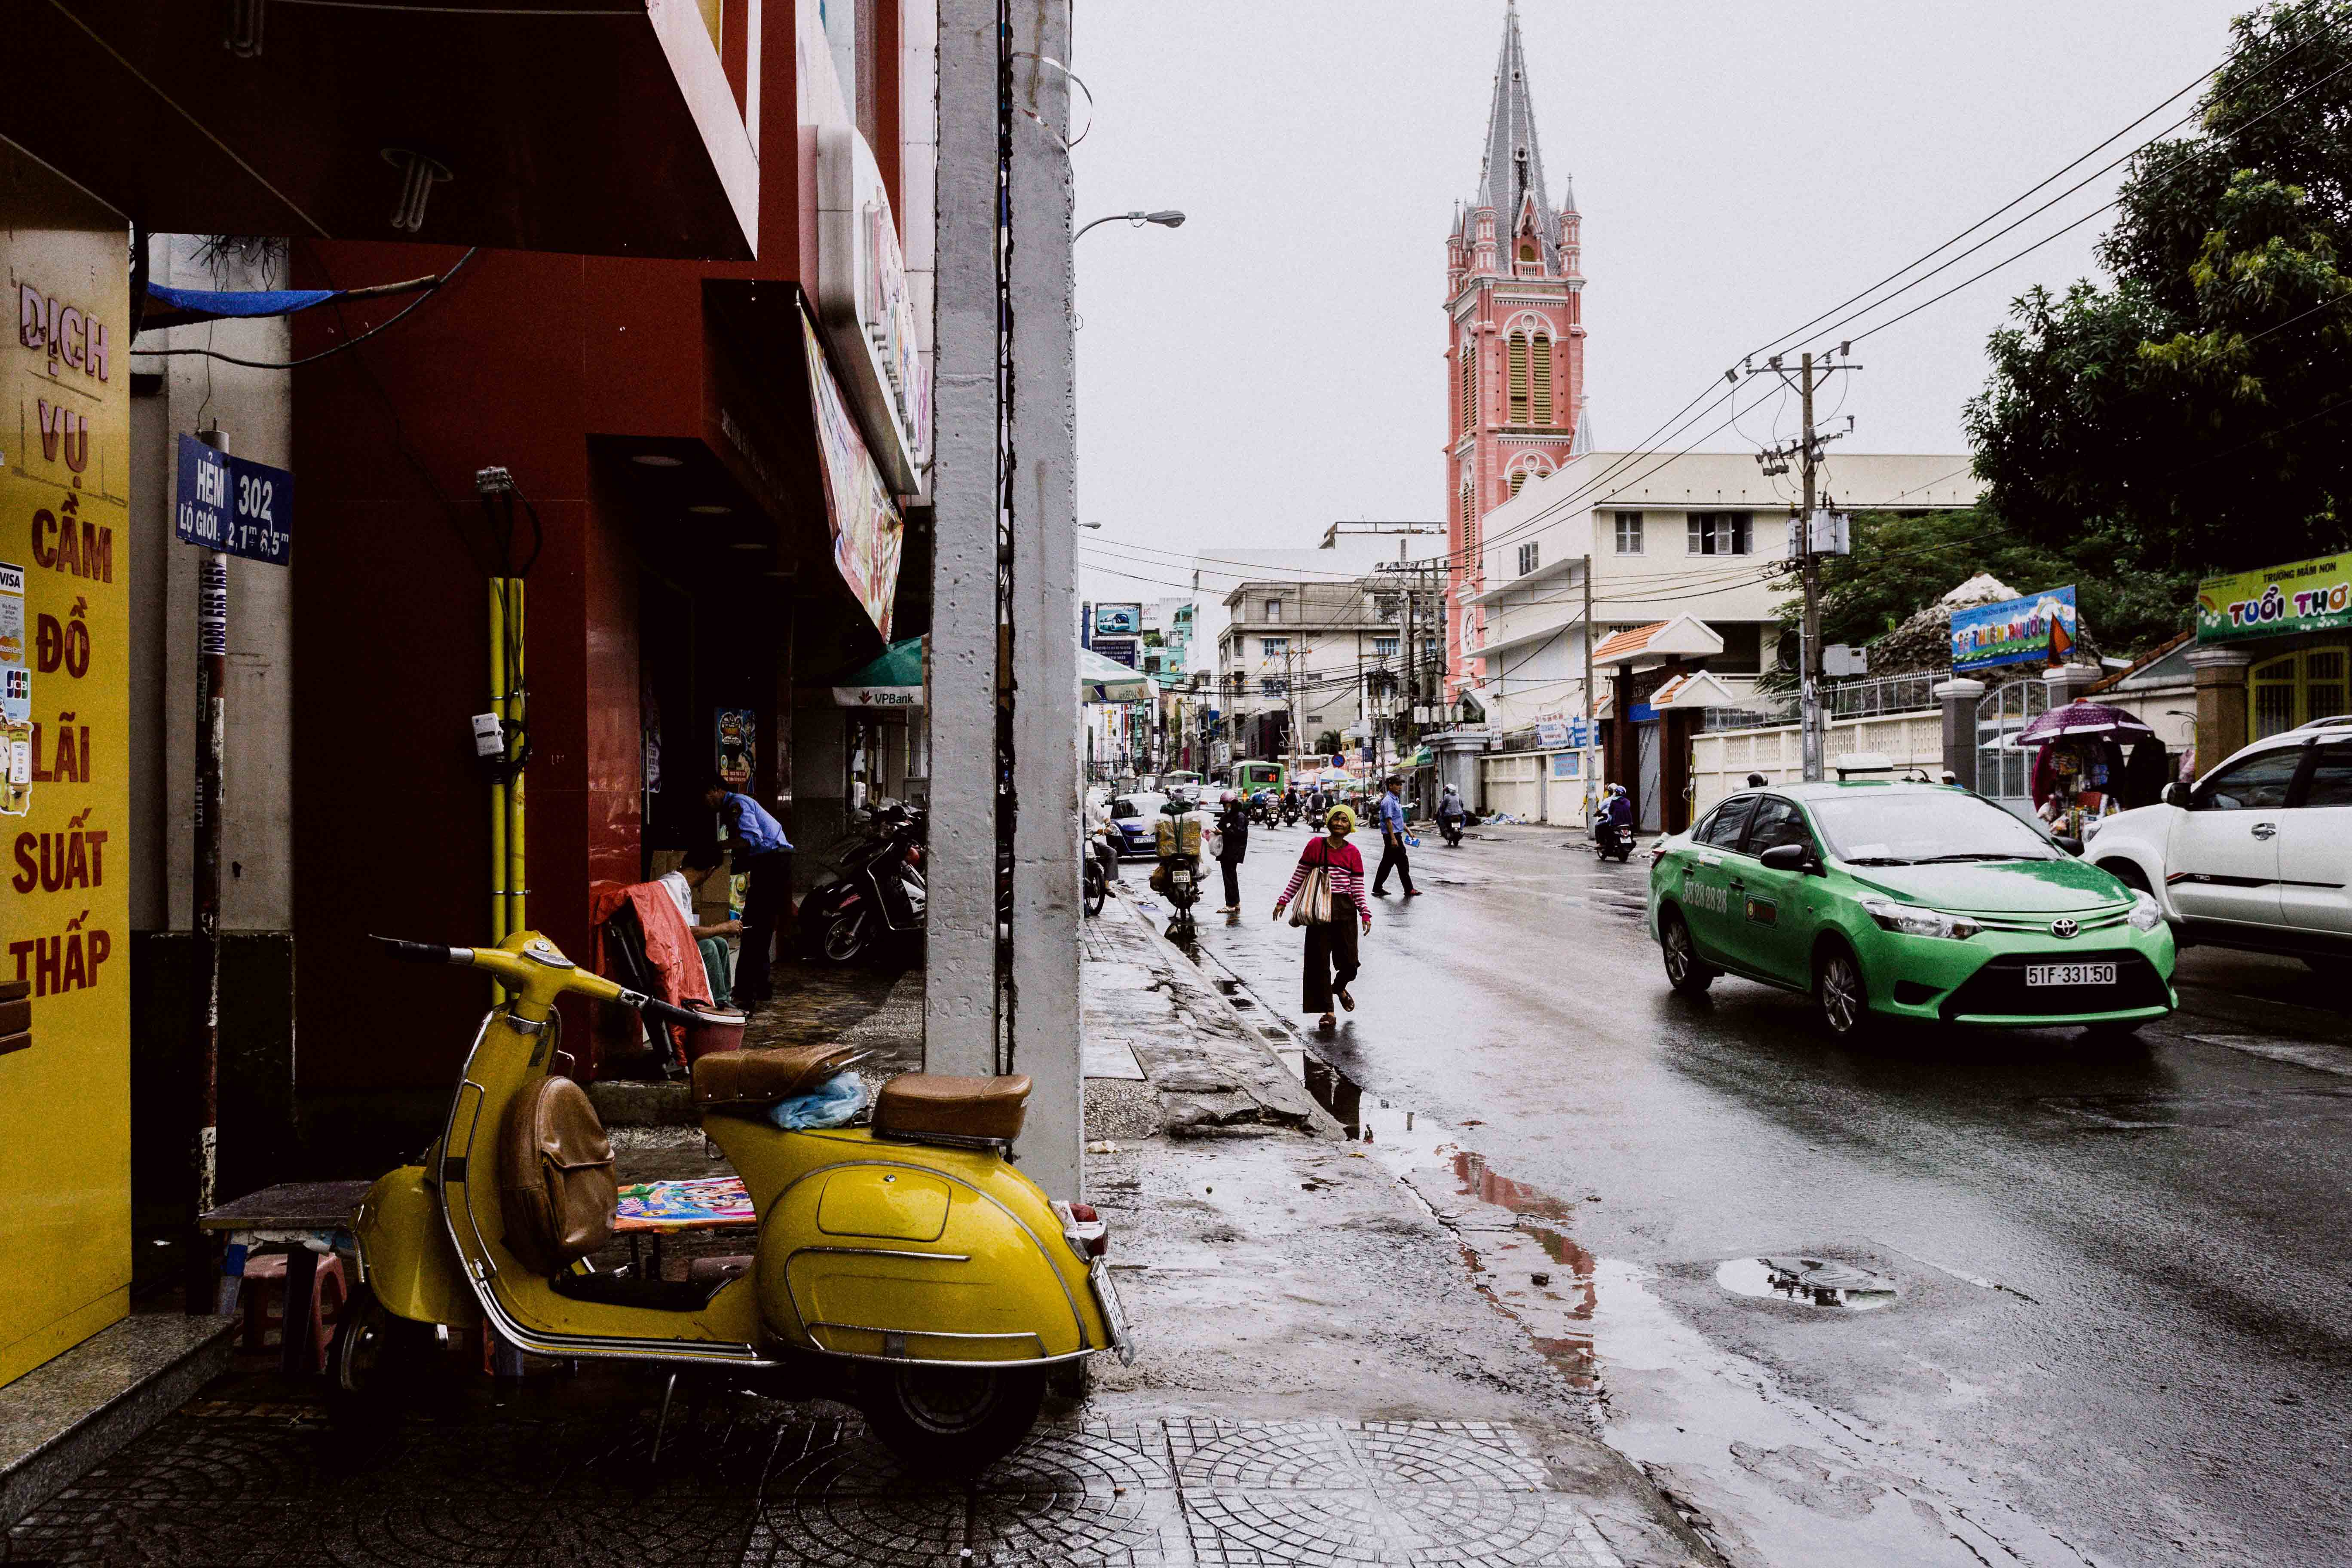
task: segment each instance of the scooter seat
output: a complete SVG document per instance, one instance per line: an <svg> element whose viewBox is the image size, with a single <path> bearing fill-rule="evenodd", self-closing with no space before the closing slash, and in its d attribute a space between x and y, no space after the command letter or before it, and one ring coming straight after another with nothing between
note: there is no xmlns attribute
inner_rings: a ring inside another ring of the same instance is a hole
<svg viewBox="0 0 2352 1568"><path fill-rule="evenodd" d="M915 1073L898 1076L886 1082L877 1095L872 1117L872 1133L878 1138L922 1141L1009 1142L1019 1136L1032 1082L1025 1074L984 1078Z"/></svg>
<svg viewBox="0 0 2352 1568"><path fill-rule="evenodd" d="M751 1049L707 1054L695 1060L692 1067L693 1101L702 1107L764 1107L808 1092L869 1053L834 1043L799 1047Z"/></svg>

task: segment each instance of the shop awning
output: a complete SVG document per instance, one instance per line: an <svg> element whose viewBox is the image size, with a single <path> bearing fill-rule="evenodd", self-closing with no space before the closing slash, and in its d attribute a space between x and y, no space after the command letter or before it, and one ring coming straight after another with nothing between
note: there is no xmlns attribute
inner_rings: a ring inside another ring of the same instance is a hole
<svg viewBox="0 0 2352 1568"><path fill-rule="evenodd" d="M721 259L750 259L757 231L761 165L703 9L695 0L439 0L425 4L190 5L182 0L75 0L7 6L6 42L16 77L0 99L0 134L119 210L160 231L420 241L549 251Z"/></svg>
<svg viewBox="0 0 2352 1568"><path fill-rule="evenodd" d="M835 702L842 707L863 709L910 709L924 706L924 637L919 637L892 643L880 656L841 679L832 689Z"/></svg>
<svg viewBox="0 0 2352 1568"><path fill-rule="evenodd" d="M1146 701L1152 700L1158 685L1151 676L1128 667L1089 648L1078 649L1080 699L1083 703L1102 704Z"/></svg>

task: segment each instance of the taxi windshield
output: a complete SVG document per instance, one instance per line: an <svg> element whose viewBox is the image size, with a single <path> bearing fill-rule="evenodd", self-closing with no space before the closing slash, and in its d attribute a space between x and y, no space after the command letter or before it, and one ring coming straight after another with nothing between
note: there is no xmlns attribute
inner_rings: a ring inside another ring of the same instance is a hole
<svg viewBox="0 0 2352 1568"><path fill-rule="evenodd" d="M1962 793L1885 793L1853 791L1807 802L1810 812L1835 857L1853 865L1899 865L1974 861L2046 860L2061 858L2061 852L2034 828L2009 812L1980 798Z"/></svg>

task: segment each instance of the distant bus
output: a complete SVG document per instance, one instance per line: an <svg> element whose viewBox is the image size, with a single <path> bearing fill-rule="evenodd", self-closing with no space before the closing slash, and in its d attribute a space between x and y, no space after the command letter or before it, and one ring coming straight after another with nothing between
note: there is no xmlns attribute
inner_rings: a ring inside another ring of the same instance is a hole
<svg viewBox="0 0 2352 1568"><path fill-rule="evenodd" d="M1286 788L1287 768L1280 763L1262 761L1240 761L1233 764L1234 787L1245 798L1262 790L1271 789L1278 794Z"/></svg>

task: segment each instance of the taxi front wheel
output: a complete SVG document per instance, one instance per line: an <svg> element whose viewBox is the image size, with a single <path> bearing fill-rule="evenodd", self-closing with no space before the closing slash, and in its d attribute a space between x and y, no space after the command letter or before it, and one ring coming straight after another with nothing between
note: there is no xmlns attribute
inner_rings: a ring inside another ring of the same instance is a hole
<svg viewBox="0 0 2352 1568"><path fill-rule="evenodd" d="M1817 963L1815 994L1822 1022L1832 1037L1845 1037L1859 1028L1867 1013L1867 989L1858 960L1851 949L1840 942L1828 947Z"/></svg>

